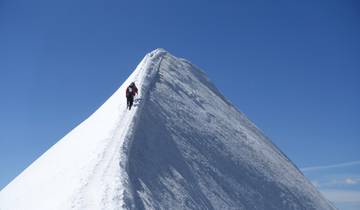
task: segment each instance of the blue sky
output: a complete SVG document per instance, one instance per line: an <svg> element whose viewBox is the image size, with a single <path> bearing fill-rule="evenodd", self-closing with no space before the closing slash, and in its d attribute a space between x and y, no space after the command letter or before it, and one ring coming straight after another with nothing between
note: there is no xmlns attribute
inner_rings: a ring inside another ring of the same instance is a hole
<svg viewBox="0 0 360 210"><path fill-rule="evenodd" d="M224 1L160 1L156 0L150 1L96 1L0 0L0 169L0 189L4 186L58 140L93 112L119 87L146 53L158 47L164 48L177 56L186 58L204 70L222 93L262 129L273 141L299 168L336 165L360 160L360 80L360 4L355 0L336 0ZM339 180L356 179L360 176L359 164L328 169L319 168L305 173L322 190L339 190L344 193L360 193L359 182L348 181L349 185L325 185L331 178L320 174L333 175ZM360 204L360 195L356 202L347 202L342 209L353 209Z"/></svg>

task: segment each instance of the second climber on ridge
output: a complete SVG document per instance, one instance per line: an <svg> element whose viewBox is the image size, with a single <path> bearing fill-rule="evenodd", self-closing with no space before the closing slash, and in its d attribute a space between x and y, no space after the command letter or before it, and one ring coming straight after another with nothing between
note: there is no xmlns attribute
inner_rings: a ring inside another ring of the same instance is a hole
<svg viewBox="0 0 360 210"><path fill-rule="evenodd" d="M127 108L130 110L133 104L134 100L134 97L137 93L138 95L138 90L134 82L133 82L127 87L126 92L127 104Z"/></svg>

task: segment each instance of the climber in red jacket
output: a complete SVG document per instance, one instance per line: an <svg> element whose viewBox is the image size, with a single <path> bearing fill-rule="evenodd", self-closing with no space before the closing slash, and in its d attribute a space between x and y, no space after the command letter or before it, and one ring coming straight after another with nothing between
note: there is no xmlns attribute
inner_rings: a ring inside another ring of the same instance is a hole
<svg viewBox="0 0 360 210"><path fill-rule="evenodd" d="M138 90L134 82L133 82L127 87L126 92L127 104L127 108L130 110L133 104L134 98L135 95L138 94Z"/></svg>

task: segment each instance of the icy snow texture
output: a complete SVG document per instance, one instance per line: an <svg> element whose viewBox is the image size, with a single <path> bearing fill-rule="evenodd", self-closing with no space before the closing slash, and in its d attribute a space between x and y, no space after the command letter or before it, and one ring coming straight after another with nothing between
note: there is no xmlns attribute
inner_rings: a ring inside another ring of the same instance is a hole
<svg viewBox="0 0 360 210"><path fill-rule="evenodd" d="M63 210L70 209L79 210L150 209L264 209L268 210L313 209L334 209L287 158L240 112L227 101L209 81L203 72L186 60L177 58L161 49L157 49L146 56L126 81L103 106L46 152L0 192L0 210ZM125 87L135 80L140 92L135 107L130 111L126 111Z"/></svg>

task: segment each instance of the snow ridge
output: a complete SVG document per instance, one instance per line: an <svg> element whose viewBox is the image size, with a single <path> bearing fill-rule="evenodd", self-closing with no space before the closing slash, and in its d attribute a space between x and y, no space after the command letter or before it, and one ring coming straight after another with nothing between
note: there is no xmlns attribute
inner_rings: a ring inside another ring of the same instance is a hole
<svg viewBox="0 0 360 210"><path fill-rule="evenodd" d="M128 201L131 197L129 192L130 190L127 171L127 165L128 149L131 145L131 137L133 134L133 129L136 125L136 120L141 112L143 105L140 101L146 97L147 91L151 85L161 63L162 55L167 53L159 48L151 53L145 56L143 62L139 65L140 69L139 71L135 70L137 73L134 79L138 85L139 89L139 94L137 98L138 103L134 112L130 112L126 110L123 110L110 141L106 147L102 149L102 153L94 168L87 179L85 184L82 189L78 192L76 194L81 196L74 196L75 200L72 207L74 209L104 209L102 210L125 208L123 209L131 208L128 203ZM100 197L98 192L99 188L102 194ZM113 169L117 164L121 167L115 167L117 170ZM104 179L108 179L108 181L104 183ZM121 127L125 127L127 129L121 129ZM100 198L102 200L95 201ZM85 197L87 200L83 201Z"/></svg>
<svg viewBox="0 0 360 210"><path fill-rule="evenodd" d="M316 210L330 210L335 209L311 184L288 158L249 120L228 101L221 94L201 70L186 60L174 56L162 49L157 49L148 54L144 58L125 82L98 110L64 137L25 170L0 192L0 210L84 210L147 209L218 209ZM131 112L126 109L125 89L134 80L139 89L139 94Z"/></svg>

